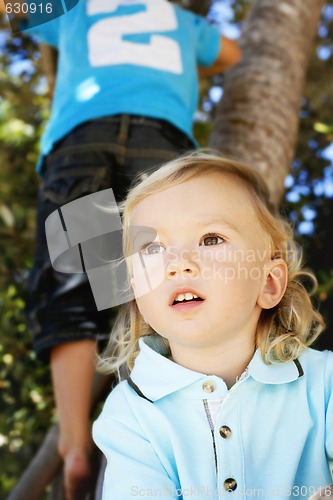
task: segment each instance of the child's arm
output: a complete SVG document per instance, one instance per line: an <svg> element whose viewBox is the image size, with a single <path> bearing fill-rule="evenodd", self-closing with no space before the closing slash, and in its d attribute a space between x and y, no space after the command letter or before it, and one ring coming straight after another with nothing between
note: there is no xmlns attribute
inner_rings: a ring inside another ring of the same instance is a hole
<svg viewBox="0 0 333 500"><path fill-rule="evenodd" d="M149 497L156 498L160 496L167 499L182 498L176 495L177 486L176 477L172 479L163 465L161 457L142 428L127 399L128 387L123 392L123 381L111 394L107 400L100 416L93 426L93 436L96 443L107 459L107 466L104 479L102 500L127 500L133 497ZM151 403L142 399L142 404L147 406L145 413L156 410ZM134 394L134 398L139 397Z"/></svg>
<svg viewBox="0 0 333 500"><path fill-rule="evenodd" d="M229 69L240 61L242 53L237 41L221 36L221 46L217 57L214 63L210 67L205 67L199 66L199 77L207 77L222 73Z"/></svg>

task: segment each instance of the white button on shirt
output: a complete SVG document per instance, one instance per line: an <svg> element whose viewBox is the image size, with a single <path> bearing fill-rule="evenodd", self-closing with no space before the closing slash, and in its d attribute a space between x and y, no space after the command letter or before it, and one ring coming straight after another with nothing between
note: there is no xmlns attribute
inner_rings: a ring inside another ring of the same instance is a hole
<svg viewBox="0 0 333 500"><path fill-rule="evenodd" d="M247 376L237 382L229 392L222 379L192 371L176 364L158 352L159 346L154 335L140 340L140 352L131 375L132 380L148 400L138 395L126 381L119 384L106 401L103 411L93 427L94 440L108 459L104 483L103 500L128 500L134 497L181 499L192 498L208 499L215 498L251 498L255 495L264 498L300 498L309 497L316 489L331 482L328 460L333 458L333 353L306 350L299 359L299 363L292 362L266 366L258 350L249 365ZM212 430L205 408L205 401L211 410L217 400L223 400L212 422ZM214 389L207 393L203 388L208 379Z"/></svg>
<svg viewBox="0 0 333 500"><path fill-rule="evenodd" d="M208 379L204 381L202 385L202 388L205 393L211 393L215 391L215 385L214 381Z"/></svg>

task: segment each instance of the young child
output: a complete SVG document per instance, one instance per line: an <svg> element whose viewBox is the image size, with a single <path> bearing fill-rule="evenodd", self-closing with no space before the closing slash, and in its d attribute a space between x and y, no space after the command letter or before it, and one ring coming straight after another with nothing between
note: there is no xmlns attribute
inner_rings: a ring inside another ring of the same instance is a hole
<svg viewBox="0 0 333 500"><path fill-rule="evenodd" d="M272 208L266 186L260 176L242 164L215 156L195 154L172 161L148 177L130 192L123 206L124 246L130 277L136 300L124 306L116 326L117 346L113 336L103 363L105 371L115 371L126 361L131 371L129 379L121 382L109 396L93 430L94 439L107 458L103 495L104 500L128 500L133 497L146 498L247 498L255 496L266 498L308 498L320 487L331 483L329 460L333 458L333 353L307 349L323 328L323 319L313 307L302 280L315 280L311 273L303 270L289 227Z"/></svg>

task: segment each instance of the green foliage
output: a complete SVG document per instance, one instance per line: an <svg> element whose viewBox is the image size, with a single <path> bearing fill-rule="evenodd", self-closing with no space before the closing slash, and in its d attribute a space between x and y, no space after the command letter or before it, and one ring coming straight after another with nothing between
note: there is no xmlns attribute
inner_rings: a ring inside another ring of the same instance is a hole
<svg viewBox="0 0 333 500"><path fill-rule="evenodd" d="M0 58L0 82L2 93L0 100L0 238L1 242L0 261L0 405L0 459L2 466L0 472L0 495L1 499L11 490L40 443L53 418L53 403L51 392L49 370L37 362L31 347L31 339L27 329L24 314L24 288L27 272L32 262L34 241L35 211L38 183L35 167L38 156L38 143L49 105L41 89L40 78L40 61L36 42L21 35L9 38ZM14 73L13 62L19 63L30 59L31 64L22 66L22 71L18 74Z"/></svg>
<svg viewBox="0 0 333 500"><path fill-rule="evenodd" d="M0 459L2 464L7 464L0 470L0 483L3 493L11 491L20 475L38 447L48 428L53 415L53 405L48 370L36 362L35 356L31 348L30 339L23 314L24 304L20 288L12 284L5 290L1 291L1 332L0 357L0 403L2 410L0 414Z"/></svg>

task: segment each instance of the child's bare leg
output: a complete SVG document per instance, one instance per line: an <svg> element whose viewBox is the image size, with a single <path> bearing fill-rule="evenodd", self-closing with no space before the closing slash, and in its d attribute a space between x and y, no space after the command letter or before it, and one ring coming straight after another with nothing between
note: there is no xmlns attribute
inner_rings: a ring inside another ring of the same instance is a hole
<svg viewBox="0 0 333 500"><path fill-rule="evenodd" d="M54 391L60 426L59 451L64 461L64 475L66 496L67 500L83 500L91 480L91 471L90 456L92 445L92 440L89 419L93 375L95 367L96 351L96 344L94 340L83 340L61 344L51 350L51 367Z"/></svg>

